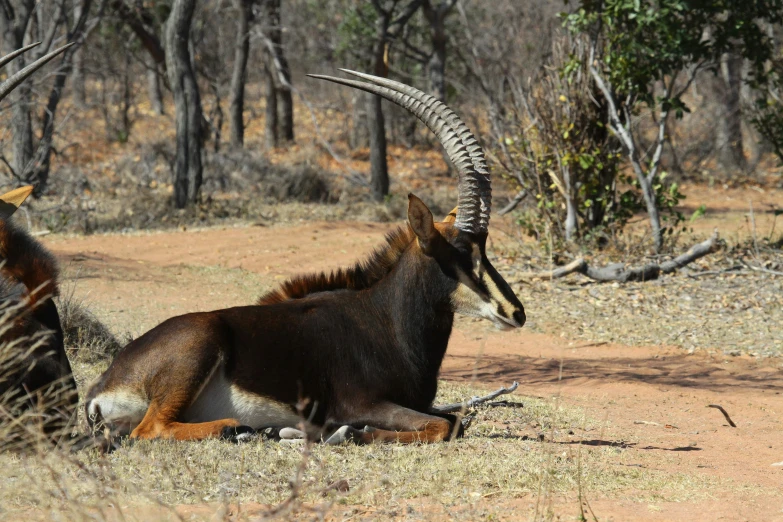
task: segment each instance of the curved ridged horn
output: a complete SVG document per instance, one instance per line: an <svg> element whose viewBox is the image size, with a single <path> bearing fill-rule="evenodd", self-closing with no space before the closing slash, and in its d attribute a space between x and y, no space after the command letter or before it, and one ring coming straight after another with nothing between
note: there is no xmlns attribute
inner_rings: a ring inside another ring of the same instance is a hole
<svg viewBox="0 0 783 522"><path fill-rule="evenodd" d="M28 77L44 65L73 45L75 43L70 43L51 52L35 61L5 80L0 86L0 101L4 98L17 86ZM37 42L15 51L4 57L0 58L0 68L12 60L30 49L38 46L41 42Z"/></svg>
<svg viewBox="0 0 783 522"><path fill-rule="evenodd" d="M455 225L459 229L473 233L487 232L491 207L491 191L489 175L483 151L474 136L467 127L451 109L434 97L407 85L383 78L345 69L340 70L369 81L369 83L321 75L307 75L315 78L322 79L366 91L380 96L404 108L412 113L433 131L444 147L450 159L459 172L458 209Z"/></svg>

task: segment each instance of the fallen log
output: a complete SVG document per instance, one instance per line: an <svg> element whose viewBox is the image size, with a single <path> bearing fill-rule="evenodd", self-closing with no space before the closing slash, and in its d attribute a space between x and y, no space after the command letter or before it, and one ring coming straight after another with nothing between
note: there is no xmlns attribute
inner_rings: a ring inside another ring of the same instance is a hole
<svg viewBox="0 0 783 522"><path fill-rule="evenodd" d="M594 280L602 282L616 282L643 281L655 280L662 274L668 274L708 254L715 252L719 247L719 236L716 229L711 237L704 241L693 246L685 253L671 260L661 263L651 263L638 267L632 267L628 268L622 263L611 264L604 267L591 267L584 258L580 258L568 264L553 270L539 273L525 273L520 275L524 279L558 279L574 273L580 273Z"/></svg>

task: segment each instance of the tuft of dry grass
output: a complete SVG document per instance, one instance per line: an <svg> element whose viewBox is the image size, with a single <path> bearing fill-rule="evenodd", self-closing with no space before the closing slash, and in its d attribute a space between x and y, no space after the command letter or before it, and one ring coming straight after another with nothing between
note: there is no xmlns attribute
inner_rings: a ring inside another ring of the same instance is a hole
<svg viewBox="0 0 783 522"><path fill-rule="evenodd" d="M56 380L39 389L26 391L23 387L24 379L38 362L35 354L46 344L51 331L39 331L29 336L17 337L9 334L16 321L27 311L29 304L27 300L8 299L0 303L0 377L0 452L19 451L33 451L41 447L49 448L53 444L67 441L73 428L73 403L75 390L70 386L67 378Z"/></svg>
<svg viewBox="0 0 783 522"><path fill-rule="evenodd" d="M58 298L56 302L64 335L64 342L70 361L93 363L104 360L111 361L123 345L120 341L88 308L74 293L74 285L70 285Z"/></svg>

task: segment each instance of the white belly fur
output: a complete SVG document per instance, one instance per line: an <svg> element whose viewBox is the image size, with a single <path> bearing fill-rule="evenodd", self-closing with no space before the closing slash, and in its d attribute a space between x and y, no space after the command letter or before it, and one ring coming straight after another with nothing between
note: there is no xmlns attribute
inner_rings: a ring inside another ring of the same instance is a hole
<svg viewBox="0 0 783 522"><path fill-rule="evenodd" d="M291 411L290 407L284 404L252 393L230 383L222 374L221 367L213 375L194 402L184 413L182 421L190 423L205 422L230 418L237 419L241 425L249 426L253 428L272 427L289 427L296 426L301 419Z"/></svg>

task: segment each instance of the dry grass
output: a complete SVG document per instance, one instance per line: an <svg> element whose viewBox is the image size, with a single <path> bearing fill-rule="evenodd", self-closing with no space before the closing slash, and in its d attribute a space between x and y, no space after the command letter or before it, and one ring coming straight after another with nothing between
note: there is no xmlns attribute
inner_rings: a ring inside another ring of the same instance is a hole
<svg viewBox="0 0 783 522"><path fill-rule="evenodd" d="M227 519L349 517L358 512L371 513L371 518L407 515L413 512L470 520L477 516L508 518L509 503L524 501L536 520L553 519L563 503L572 502L577 491L587 500L619 495L639 501L662 499L669 501L699 499L736 486L699 475L658 471L655 466L638 466L639 458L620 443L602 446L582 445L581 441L600 439L614 440L607 422L589 418L579 408L563 407L557 397L508 397L524 403L524 408L481 408L463 440L433 445L314 446L257 440L240 446L216 440L201 442L143 441L124 445L107 456L94 449L70 450L67 442L57 449L37 434L34 423L27 423L22 434L28 443L26 453L5 451L0 457L5 476L0 491L0 519L125 520ZM83 394L83 384L101 371L109 361L106 357L76 356L74 370ZM443 382L437 402L450 403L489 391L480 386ZM113 337L83 309L74 323L99 335L75 336L90 347ZM20 423L9 415L0 417L0 433L4 438ZM347 491L338 491L337 483L348 484Z"/></svg>
<svg viewBox="0 0 783 522"><path fill-rule="evenodd" d="M428 504L450 511L489 498L500 502L523 498L537 499L541 518L547 518L558 498L580 488L589 499L632 488L639 499L665 497L671 501L698 497L720 485L700 477L623 466L625 450L619 447L590 447L567 443L575 438L568 433L601 430L601 425L585 417L581 411L559 407L556 399L515 398L524 401L524 408L483 408L464 439L451 443L432 445L392 445L325 447L260 441L237 446L216 440L197 443L162 441L146 441L128 444L105 457L92 450L69 454L47 451L25 456L13 454L0 455L0 463L6 470L0 497L0 517L14 519L19 517L42 518L52 515L71 520L145 520L154 508L156 518L179 518L175 506L197 505L208 519L224 506L250 503L273 507L288 500L296 490L296 498L280 516L311 514L311 509L321 508L335 514L351 506L373 506L374 514L392 516L409 505ZM470 386L443 383L438 402L452 402L484 391ZM346 492L336 492L328 486L344 479L351 488ZM294 477L304 462L300 479Z"/></svg>

